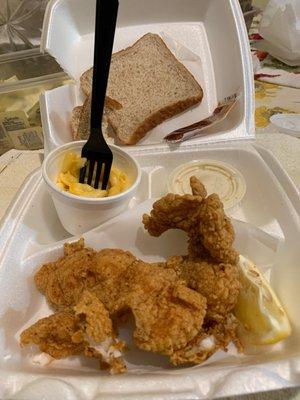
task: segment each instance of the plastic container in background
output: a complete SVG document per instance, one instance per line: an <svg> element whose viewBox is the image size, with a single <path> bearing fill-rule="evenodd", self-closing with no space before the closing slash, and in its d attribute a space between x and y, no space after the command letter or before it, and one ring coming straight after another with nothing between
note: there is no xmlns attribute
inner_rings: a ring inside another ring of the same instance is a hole
<svg viewBox="0 0 300 400"><path fill-rule="evenodd" d="M259 28L259 34L265 39L260 42L260 48L262 48L274 57L288 65L293 66L300 66L300 31L299 27L300 23L300 4L299 0L271 0L266 6L263 13Z"/></svg>
<svg viewBox="0 0 300 400"><path fill-rule="evenodd" d="M50 153L43 162L43 177L54 203L57 213L62 224L67 231L74 235L81 234L90 230L119 214L127 208L130 201L134 196L141 179L141 171L139 166L135 160L127 153L118 147L111 145L110 147L113 153L114 165L126 174L131 182L131 186L125 191L117 195L100 199L77 196L61 190L57 185L57 177L61 171L64 155L68 152L74 152L80 154L85 141L79 141L70 143L57 148Z"/></svg>
<svg viewBox="0 0 300 400"><path fill-rule="evenodd" d="M8 85L14 82L27 81L30 79L36 79L64 72L59 64L49 55L40 53L39 49L27 50L0 56L0 82L1 86L6 84ZM65 73L64 76L68 76Z"/></svg>
<svg viewBox="0 0 300 400"><path fill-rule="evenodd" d="M1 19L0 20L0 59L2 54L12 53L16 53L20 51L25 51L39 45L45 8L48 0L0 0Z"/></svg>
<svg viewBox="0 0 300 400"><path fill-rule="evenodd" d="M253 19L261 10L257 7L253 6L253 1L251 0L239 0L243 13L245 21L246 26L248 31L250 30L252 23Z"/></svg>
<svg viewBox="0 0 300 400"><path fill-rule="evenodd" d="M48 55L42 55L35 49L27 51L14 53L0 57L0 155L13 148L21 150L30 150L43 148L42 122L41 121L39 99L41 93L55 88L71 81L67 75L62 70L55 60ZM4 120L9 121L13 121L13 123L3 123Z"/></svg>
<svg viewBox="0 0 300 400"><path fill-rule="evenodd" d="M150 2L146 0L121 0L114 46L114 52L132 44L144 34L150 32L166 35L190 50L200 61L181 60L192 72L198 74L197 78L203 88L204 96L199 106L163 123L150 132L135 146L126 146L129 151L146 151L159 147L169 149L169 145L163 143L163 137L174 130L201 120L211 115L219 102L235 93L241 94L236 106L224 121L209 130L209 134L191 140L179 146L184 147L234 140L249 139L254 138L254 98L253 77L249 44L242 12L238 0L154 0ZM95 6L95 0L86 0L83 4L82 0L52 0L46 10L41 47L52 55L67 73L78 82L82 73L92 66L93 50L93 33ZM68 85L62 88L45 93L41 100L41 109L45 138L45 152L50 151L54 146L73 140L69 124L73 108L84 101L78 85ZM223 29L214 29L219 25Z"/></svg>

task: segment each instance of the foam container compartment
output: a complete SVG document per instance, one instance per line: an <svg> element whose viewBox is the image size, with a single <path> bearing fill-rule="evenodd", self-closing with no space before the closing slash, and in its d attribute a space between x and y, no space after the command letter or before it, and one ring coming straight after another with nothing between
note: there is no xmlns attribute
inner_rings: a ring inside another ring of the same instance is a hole
<svg viewBox="0 0 300 400"><path fill-rule="evenodd" d="M243 200L230 214L233 218L237 236L236 245L239 251L254 262L270 277L273 287L287 310L293 329L292 336L283 342L252 355L237 355L232 349L227 353L219 352L201 366L181 368L171 368L164 357L131 349L126 356L129 369L128 375L110 376L105 372L97 370L94 363L78 358L55 361L47 367L33 365L32 358L39 351L35 348L20 349L18 339L21 331L39 318L49 315L51 311L44 298L35 288L33 280L34 273L42 263L53 260L62 254L62 246L65 241L75 240L61 226L50 197L43 182L40 169L33 173L23 185L15 201L7 212L0 229L0 397L10 399L53 399L58 397L72 400L125 399L205 399L293 386L300 384L300 334L299 263L300 251L296 238L300 238L300 202L297 190L271 153L260 147L238 143L193 150L187 149L179 154L161 150L155 154L151 153L135 156L142 167L142 182L127 212L83 235L88 245L98 249L107 247L128 249L146 261L161 260L174 253L183 254L186 250L186 242L182 232L171 231L159 238L150 237L142 228L141 215L150 210L154 199L166 193L166 178L177 164L203 158L208 158L230 163L242 173L246 181L247 191ZM129 336L125 328L123 335Z"/></svg>
<svg viewBox="0 0 300 400"><path fill-rule="evenodd" d="M136 145L141 151L159 146L170 147L163 142L163 137L174 130L201 120L211 115L218 102L235 93L240 93L237 105L224 121L207 131L208 135L203 135L190 141L190 145L242 139L250 139L254 137L254 105L253 74L248 39L242 12L237 0L151 0L120 0L119 12L114 47L115 52L132 44L144 34L149 32L158 33L192 52L195 57L182 57L175 53L187 68L192 72L203 88L204 96L201 104L186 112L163 123L150 132ZM80 75L92 66L93 52L93 32L95 9L95 0L51 0L46 11L41 46L42 50L50 53L71 77L75 79L76 83L45 92L41 100L41 110L45 135L45 149L50 152L55 146L72 140L70 125L71 113L74 107L83 103L83 98L78 83Z"/></svg>

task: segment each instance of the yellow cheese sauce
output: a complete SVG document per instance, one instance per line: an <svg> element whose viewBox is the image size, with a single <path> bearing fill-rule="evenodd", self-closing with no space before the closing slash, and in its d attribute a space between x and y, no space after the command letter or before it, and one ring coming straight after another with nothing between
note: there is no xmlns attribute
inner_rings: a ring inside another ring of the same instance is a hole
<svg viewBox="0 0 300 400"><path fill-rule="evenodd" d="M106 190L96 189L89 185L84 183L79 183L79 179L80 169L86 164L86 159L81 158L79 154L71 152L68 152L64 157L62 169L57 178L57 186L62 190L78 196L93 198L102 198L116 195L125 191L130 187L129 177L122 171L113 165L111 169L108 185ZM99 187L101 187L102 177L100 177Z"/></svg>

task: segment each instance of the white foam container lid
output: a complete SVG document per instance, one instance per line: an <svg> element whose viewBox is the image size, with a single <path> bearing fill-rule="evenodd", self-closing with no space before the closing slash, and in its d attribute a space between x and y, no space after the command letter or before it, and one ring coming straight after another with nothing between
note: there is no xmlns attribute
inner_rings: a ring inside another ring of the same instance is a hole
<svg viewBox="0 0 300 400"><path fill-rule="evenodd" d="M191 140L178 147L254 138L254 97L252 65L248 39L243 17L238 0L120 0L120 4L114 46L114 52L132 44L144 34L151 32L165 35L189 50L198 58L198 62L188 59L181 60L195 76L203 88L204 96L201 104L186 112L163 123L150 132L135 146L125 147L130 151L148 151L159 146L174 150L163 142L163 137L174 130L201 120L209 116L217 106L218 102L231 95L238 92L240 96L237 105L224 121L208 130L209 134ZM77 84L69 85L44 93L41 99L41 109L45 139L45 151L49 151L58 145L72 140L70 125L71 113L74 107L83 103L83 98L78 83L80 75L92 66L93 54L93 33L95 9L95 0L51 0L46 11L41 44L41 49L50 53L67 72L76 80Z"/></svg>

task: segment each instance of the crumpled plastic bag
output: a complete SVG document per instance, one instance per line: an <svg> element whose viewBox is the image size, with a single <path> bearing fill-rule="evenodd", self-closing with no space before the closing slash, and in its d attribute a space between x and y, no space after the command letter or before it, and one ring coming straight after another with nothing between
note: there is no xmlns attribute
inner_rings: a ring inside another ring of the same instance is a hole
<svg viewBox="0 0 300 400"><path fill-rule="evenodd" d="M268 50L271 55L282 60L287 64L292 65L300 65L300 0L270 0L263 13L259 31L260 35L267 41L269 45Z"/></svg>

